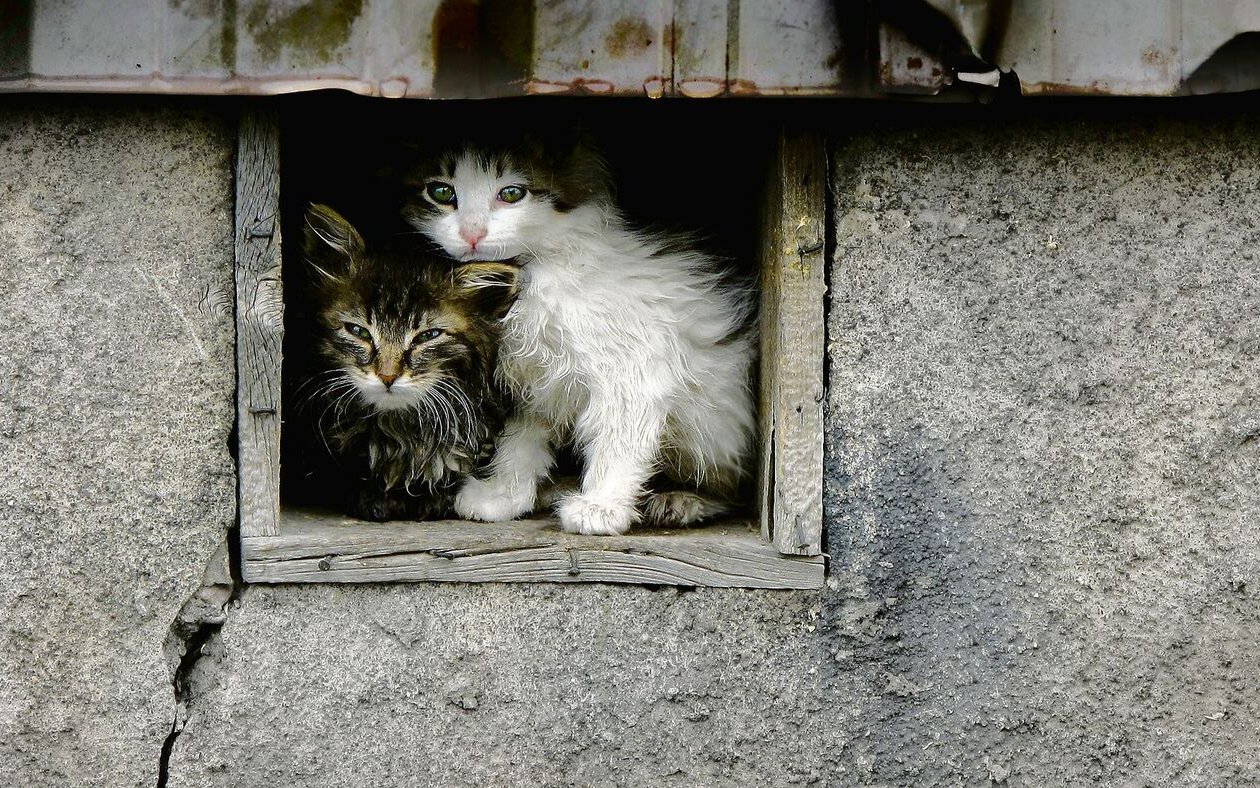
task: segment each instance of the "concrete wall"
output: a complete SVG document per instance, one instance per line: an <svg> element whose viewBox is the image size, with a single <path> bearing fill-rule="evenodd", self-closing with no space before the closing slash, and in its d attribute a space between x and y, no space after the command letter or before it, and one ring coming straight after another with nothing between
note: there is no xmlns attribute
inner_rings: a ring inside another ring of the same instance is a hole
<svg viewBox="0 0 1260 788"><path fill-rule="evenodd" d="M827 456L828 588L815 593L502 585L310 586L241 588L225 622L181 673L181 731L169 749L169 785L986 785L1130 784L1237 785L1260 781L1260 614L1257 610L1260 294L1252 256L1260 166L1255 110L1220 101L1192 118L1163 117L1186 104L1044 105L1033 116L994 107L916 112L850 105L836 143ZM0 405L11 472L0 481L6 555L21 557L3 576L0 770L39 784L151 784L175 706L162 650L169 625L231 513L230 460L225 448L232 385L228 318L211 297L228 286L230 230L226 116L177 106L67 100L17 107L0 117L4 249L16 255L0 280L7 315L38 320L47 344L11 343L2 361L41 395ZM130 358L143 346L147 388L100 347ZM76 398L48 396L46 379L69 382Z"/></svg>
<svg viewBox="0 0 1260 788"><path fill-rule="evenodd" d="M829 546L843 591L827 605L839 658L827 674L858 691L862 721L873 733L840 762L867 763L871 781L895 784L976 783L988 776L1021 785L1244 785L1260 781L1260 612L1257 608L1260 442L1260 279L1256 274L1260 156L1255 113L1240 103L1155 103L1033 105L1043 118L977 107L930 123L892 120L845 136L836 152L837 252L832 274L830 425L828 478ZM1183 119L1160 117L1175 105Z"/></svg>
<svg viewBox="0 0 1260 788"><path fill-rule="evenodd" d="M232 232L231 123L201 102L9 97L0 100L0 371L0 655L0 771L11 785L155 785L162 746L172 727L175 710L164 642L177 612L198 584L207 559L235 517L235 473L227 442L233 421Z"/></svg>

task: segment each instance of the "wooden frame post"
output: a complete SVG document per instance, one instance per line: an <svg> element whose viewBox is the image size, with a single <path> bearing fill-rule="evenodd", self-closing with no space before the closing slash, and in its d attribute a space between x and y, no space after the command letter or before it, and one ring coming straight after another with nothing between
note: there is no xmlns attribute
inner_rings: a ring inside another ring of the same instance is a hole
<svg viewBox="0 0 1260 788"><path fill-rule="evenodd" d="M236 263L237 395L238 457L240 530L242 538L275 535L279 532L279 491L283 309L281 278L281 242L279 200L279 130L276 112L248 106L242 110L237 152L235 234Z"/></svg>
<svg viewBox="0 0 1260 788"><path fill-rule="evenodd" d="M777 142L767 186L762 252L761 389L760 411L762 450L759 484L759 504L762 534L783 554L813 556L822 554L823 403L824 394L826 262L825 253L827 171L824 140L819 133L784 130Z"/></svg>
<svg viewBox="0 0 1260 788"><path fill-rule="evenodd" d="M280 224L279 119L275 110L247 107L241 117L237 163L236 248L239 484L242 573L246 582L600 582L814 590L824 584L825 563L821 552L821 420L824 176L819 136L785 135L776 148L763 258L762 411L767 463L762 465L763 533L774 532L769 544L753 520L737 518L690 530L647 529L617 538L561 534L555 519L488 523L455 521L370 523L333 514L280 506L281 383L284 322Z"/></svg>

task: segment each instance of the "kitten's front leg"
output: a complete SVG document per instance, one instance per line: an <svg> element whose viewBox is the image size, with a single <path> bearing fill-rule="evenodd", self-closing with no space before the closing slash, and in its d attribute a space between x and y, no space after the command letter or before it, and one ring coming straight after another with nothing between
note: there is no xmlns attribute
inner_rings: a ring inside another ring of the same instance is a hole
<svg viewBox="0 0 1260 788"><path fill-rule="evenodd" d="M651 473L659 448L665 417L664 409L659 403L636 392L624 392L619 396L593 396L578 426L577 432L584 447L585 463L581 492L563 499L557 510L563 531L591 535L616 535L625 533L638 518L636 504Z"/></svg>
<svg viewBox="0 0 1260 788"><path fill-rule="evenodd" d="M546 421L538 415L526 413L510 418L497 444L489 478L483 480L471 477L465 482L456 496L453 507L462 518L493 522L510 520L535 510L538 483L549 473L554 461L550 446L551 432Z"/></svg>

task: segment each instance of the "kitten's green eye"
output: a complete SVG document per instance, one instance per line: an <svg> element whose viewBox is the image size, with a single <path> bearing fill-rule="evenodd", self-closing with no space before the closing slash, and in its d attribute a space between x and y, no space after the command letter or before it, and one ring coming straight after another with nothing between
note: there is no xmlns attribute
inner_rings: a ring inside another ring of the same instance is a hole
<svg viewBox="0 0 1260 788"><path fill-rule="evenodd" d="M426 185L426 191L430 198L439 204L446 205L454 204L456 196L455 189L449 184L435 181L431 182Z"/></svg>
<svg viewBox="0 0 1260 788"><path fill-rule="evenodd" d="M419 344L429 342L437 338L446 332L441 329L434 328L417 334L412 344Z"/></svg>
<svg viewBox="0 0 1260 788"><path fill-rule="evenodd" d="M524 187L517 185L513 185L502 188L498 194L499 199L507 203L514 203L520 201L526 195L527 191Z"/></svg>
<svg viewBox="0 0 1260 788"><path fill-rule="evenodd" d="M356 337L365 341L371 341L372 337L371 332L365 327L347 321L343 326L346 331Z"/></svg>

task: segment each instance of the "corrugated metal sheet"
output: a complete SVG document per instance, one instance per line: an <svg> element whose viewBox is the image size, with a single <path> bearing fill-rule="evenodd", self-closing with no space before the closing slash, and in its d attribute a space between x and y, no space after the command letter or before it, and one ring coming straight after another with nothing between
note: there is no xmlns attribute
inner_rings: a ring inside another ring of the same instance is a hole
<svg viewBox="0 0 1260 788"><path fill-rule="evenodd" d="M931 7L950 20L976 58L1017 76L1023 95L1169 96L1195 93L1232 92L1260 88L1260 2L1253 0L967 0L930 0Z"/></svg>
<svg viewBox="0 0 1260 788"><path fill-rule="evenodd" d="M903 94L977 95L1004 74L1016 74L1024 94L1170 95L1260 88L1260 3L1255 0L717 0L645 0L631 4L582 0L328 0L100 0L0 0L0 90L269 94L326 88L393 97L470 97L552 93L707 97L727 95L873 96Z"/></svg>
<svg viewBox="0 0 1260 788"><path fill-rule="evenodd" d="M1184 2L1152 2L1148 0L1110 0L1106 3L1065 0L1051 4L1014 4L1007 30L997 54L998 61L1018 74L1025 94L1072 93L1118 95L1168 95L1178 92L1183 79L1182 17Z"/></svg>

